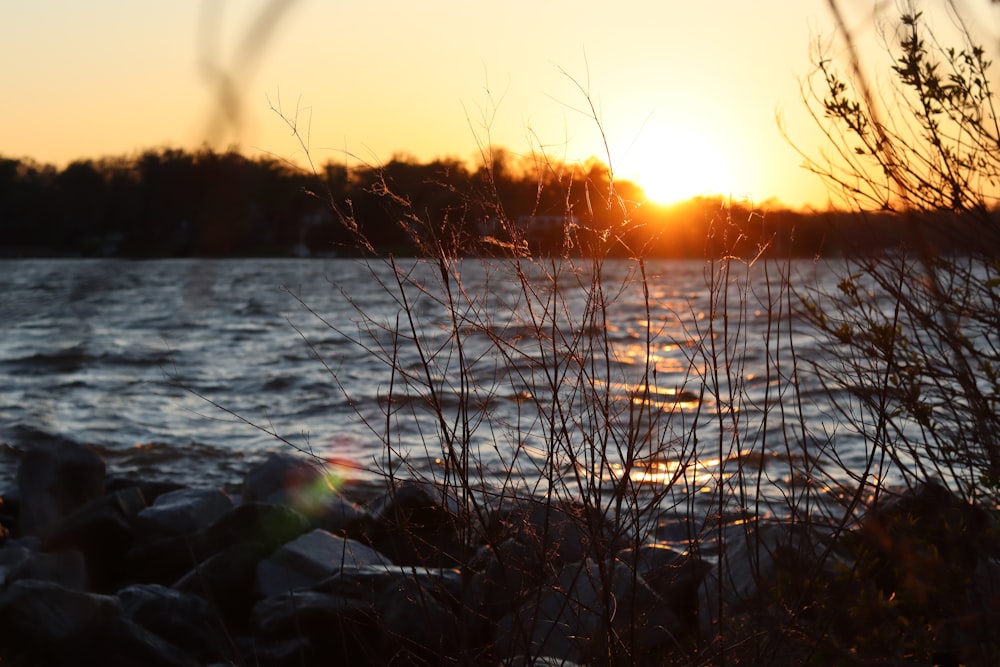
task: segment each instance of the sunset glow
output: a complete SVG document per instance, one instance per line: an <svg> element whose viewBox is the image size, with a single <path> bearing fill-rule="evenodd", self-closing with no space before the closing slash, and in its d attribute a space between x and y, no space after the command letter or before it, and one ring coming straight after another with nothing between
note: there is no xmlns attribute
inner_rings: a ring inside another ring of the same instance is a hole
<svg viewBox="0 0 1000 667"><path fill-rule="evenodd" d="M0 155L64 166L73 160L134 155L154 148L236 148L250 156L266 155L307 165L302 139L314 162L343 161L378 165L403 152L422 162L448 157L474 163L484 143L524 156L540 150L561 160L582 165L592 158L614 164L616 175L637 182L651 201L669 203L695 195L735 193L761 201L772 196L790 205L824 204L824 184L802 168L800 156L782 137L776 115L795 144L810 152L824 141L803 107L800 84L812 69L810 50L819 37L829 37L834 29L825 0L740 2L674 3L628 0L609 13L602 4L512 1L498 7L438 0L421 3L329 3L316 0L249 0L234 3L186 0L165 4L102 0L89 3L47 0L0 5L0 59L12 65L0 71L0 85L9 101L0 128ZM296 122L303 135L294 138L275 107Z"/></svg>
<svg viewBox="0 0 1000 667"><path fill-rule="evenodd" d="M700 195L729 195L734 189L731 161L724 151L707 138L691 128L680 126L669 126L645 133L627 153L620 166L624 177L638 184L651 202L662 204L671 204Z"/></svg>

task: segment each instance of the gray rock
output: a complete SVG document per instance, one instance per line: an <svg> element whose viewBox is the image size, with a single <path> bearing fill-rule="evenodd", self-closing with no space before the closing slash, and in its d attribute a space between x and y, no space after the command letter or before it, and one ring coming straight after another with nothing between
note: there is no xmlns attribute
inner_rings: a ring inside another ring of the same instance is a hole
<svg viewBox="0 0 1000 667"><path fill-rule="evenodd" d="M98 626L91 631L75 637L64 644L57 646L58 665L96 664L110 666L124 666L141 665L145 667L199 667L204 664L168 641L126 618L120 617Z"/></svg>
<svg viewBox="0 0 1000 667"><path fill-rule="evenodd" d="M203 662L223 661L231 657L223 628L218 618L205 598L156 584L136 584L124 588L117 592L121 602L124 617L163 638Z"/></svg>
<svg viewBox="0 0 1000 667"><path fill-rule="evenodd" d="M155 634L147 631L122 616L121 604L116 597L72 591L53 583L34 580L20 580L0 595L0 644L3 648L4 661L11 660L16 664L47 665L93 664L108 665L148 665L152 667L194 667L198 664L192 657Z"/></svg>
<svg viewBox="0 0 1000 667"><path fill-rule="evenodd" d="M630 567L616 560L602 568L593 560L565 566L556 580L545 586L516 612L501 619L496 629L495 648L500 659L522 659L526 656L548 656L583 664L607 662L612 655L626 657L640 663L654 656L664 656L677 647L677 635L681 625L673 612Z"/></svg>
<svg viewBox="0 0 1000 667"><path fill-rule="evenodd" d="M332 480L319 462L286 454L274 454L262 464L254 468L245 476L242 491L243 502L258 502L287 506L306 516L315 516L322 513L331 496L339 496L335 490Z"/></svg>
<svg viewBox="0 0 1000 667"><path fill-rule="evenodd" d="M367 513L345 498L336 488L336 478L325 469L322 461L286 454L274 454L262 464L254 468L245 476L242 488L242 500L246 503L263 503L288 507L308 518L313 528L321 528L335 534L343 534L356 539L369 519Z"/></svg>
<svg viewBox="0 0 1000 667"><path fill-rule="evenodd" d="M26 560L32 555L33 551L23 546L13 546L7 545L2 549L0 549L0 590L6 587L11 572L21 563Z"/></svg>
<svg viewBox="0 0 1000 667"><path fill-rule="evenodd" d="M255 637L235 637L233 643L237 653L237 658L230 664L239 665L252 665L256 667L299 667L313 665L324 664L316 659L313 648L309 640L303 637L298 637L280 640L265 640Z"/></svg>
<svg viewBox="0 0 1000 667"><path fill-rule="evenodd" d="M493 511L491 524L487 528L489 540L493 543L498 543L507 538L513 538L536 549L541 559L547 566L556 570L568 564L610 554L617 537L615 527L598 511L579 504L543 499L516 497L505 499L501 506Z"/></svg>
<svg viewBox="0 0 1000 667"><path fill-rule="evenodd" d="M300 588L312 586L332 576L344 567L354 568L367 565L385 564L389 561L384 555L359 542L337 536L323 530L316 529L297 538L281 547L271 556L260 563L257 569L257 591L263 596L279 595Z"/></svg>
<svg viewBox="0 0 1000 667"><path fill-rule="evenodd" d="M315 664L343 664L348 665L377 664L380 629L374 600L337 596L314 591L297 591L267 598L255 604L253 612L253 627L255 635L273 640L307 638L314 651Z"/></svg>
<svg viewBox="0 0 1000 667"><path fill-rule="evenodd" d="M731 525L724 529L721 544L713 545L718 553L718 562L705 570L705 575L698 590L699 611L698 616L701 637L714 636L714 625L736 614L758 611L771 586L779 580L779 574L783 573L789 577L812 577L825 571L833 573L840 558L838 552L827 552L826 536L810 526L778 521L763 521L755 526Z"/></svg>
<svg viewBox="0 0 1000 667"><path fill-rule="evenodd" d="M483 547L474 559L473 566L477 571L473 578L480 588L481 604L484 613L488 618L496 620L518 608L526 596L537 589L544 581L551 566L543 560L541 551L533 544L527 544L515 538L507 538L493 548Z"/></svg>
<svg viewBox="0 0 1000 667"><path fill-rule="evenodd" d="M123 573L126 555L133 543L132 519L145 507L144 499L139 489L127 489L92 501L73 512L52 529L42 548L48 551L60 551L75 549L82 552L86 560L89 586L96 592L106 592L114 589Z"/></svg>
<svg viewBox="0 0 1000 667"><path fill-rule="evenodd" d="M309 522L303 515L288 507L255 502L249 502L238 506L220 518L198 535L196 542L200 553L207 554L216 553L234 544L252 541L261 544L269 553L291 540L308 531L310 527Z"/></svg>
<svg viewBox="0 0 1000 667"><path fill-rule="evenodd" d="M22 534L45 537L62 519L78 508L104 494L105 468L104 461L88 447L69 441L60 441L52 444L31 449L25 454L18 469L18 487L20 495L20 509L19 526Z"/></svg>
<svg viewBox="0 0 1000 667"><path fill-rule="evenodd" d="M259 545L264 556L269 555L280 546L308 530L309 522L305 517L289 508L259 503L251 503L235 507L205 529L193 535L175 536L136 546L127 554L126 565L130 577L133 582L172 584L200 562L233 546L252 542Z"/></svg>
<svg viewBox="0 0 1000 667"><path fill-rule="evenodd" d="M173 586L177 590L201 596L209 600L228 629L237 633L245 632L249 625L251 608L257 600L254 587L258 563L268 554L267 548L257 542L246 542L233 545L201 562Z"/></svg>
<svg viewBox="0 0 1000 667"><path fill-rule="evenodd" d="M458 656L463 656L475 663L475 656L471 655L476 647L471 645L455 611L449 603L413 579L401 577L379 596L377 604L381 634L379 646L380 664L447 664L457 661Z"/></svg>
<svg viewBox="0 0 1000 667"><path fill-rule="evenodd" d="M369 600L378 598L386 591L397 587L399 580L411 580L423 590L431 592L440 599L446 599L456 604L467 598L468 585L461 571L456 568L425 568L413 566L379 565L369 565L350 568L345 567L316 587L317 590L339 597L348 597Z"/></svg>
<svg viewBox="0 0 1000 667"><path fill-rule="evenodd" d="M664 546L648 544L620 551L617 557L619 561L638 573L653 592L667 604L674 613L680 623L681 635L685 640L695 640L699 635L698 617L699 613L699 588L711 568L710 564L693 555L681 553Z"/></svg>
<svg viewBox="0 0 1000 667"><path fill-rule="evenodd" d="M44 552L31 554L10 571L7 577L8 584L23 580L33 580L54 583L71 590L82 591L87 589L87 576L85 559L82 553L76 550L69 550L60 552Z"/></svg>
<svg viewBox="0 0 1000 667"><path fill-rule="evenodd" d="M468 549L458 530L463 514L459 503L449 491L429 483L411 480L402 482L390 488L383 497L372 504L372 522L368 536L372 545L391 559L394 564L430 567L452 567L460 565L466 560Z"/></svg>
<svg viewBox="0 0 1000 667"><path fill-rule="evenodd" d="M233 504L229 496L219 488L186 488L167 492L160 495L152 505L142 510L136 518L135 529L143 541L150 541L151 536L164 537L191 534L206 528L233 508Z"/></svg>
<svg viewBox="0 0 1000 667"><path fill-rule="evenodd" d="M0 596L0 633L6 646L60 643L119 617L121 613L120 601L115 597L70 590L53 582L25 579L13 583Z"/></svg>

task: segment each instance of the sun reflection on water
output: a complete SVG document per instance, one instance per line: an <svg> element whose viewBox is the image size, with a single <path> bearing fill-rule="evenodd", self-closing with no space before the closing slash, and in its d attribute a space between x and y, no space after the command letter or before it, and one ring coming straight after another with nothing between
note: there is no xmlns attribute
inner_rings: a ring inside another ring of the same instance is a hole
<svg viewBox="0 0 1000 667"><path fill-rule="evenodd" d="M733 474L724 472L721 468L721 459L708 457L701 459L686 461L659 459L632 462L628 467L627 473L628 479L632 482L643 485L669 486L680 482L703 493L712 492L717 484ZM610 466L611 474L618 480L626 475L626 466L620 463L616 463Z"/></svg>

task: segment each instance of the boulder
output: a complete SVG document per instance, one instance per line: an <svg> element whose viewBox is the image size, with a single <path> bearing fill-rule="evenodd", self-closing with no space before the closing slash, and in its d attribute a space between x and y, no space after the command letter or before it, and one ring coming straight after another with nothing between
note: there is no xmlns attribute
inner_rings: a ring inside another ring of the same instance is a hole
<svg viewBox="0 0 1000 667"><path fill-rule="evenodd" d="M308 639L300 637L278 640L265 640L255 637L247 637L242 636L233 638L233 644L238 657L231 664L240 665L251 665L255 667L301 667L311 665L324 664L316 660L312 646Z"/></svg>
<svg viewBox="0 0 1000 667"><path fill-rule="evenodd" d="M709 563L696 556L679 552L664 546L652 544L645 544L638 547L623 550L617 554L618 561L638 573L650 588L674 613L682 630L682 636L686 639L695 640L699 634L698 618L699 610L699 587L711 568Z"/></svg>
<svg viewBox="0 0 1000 667"><path fill-rule="evenodd" d="M55 645L58 665L93 664L112 667L131 667L135 665L146 667L200 667L204 664L171 643L124 617L119 617L96 627L87 633L76 636L63 644Z"/></svg>
<svg viewBox="0 0 1000 667"><path fill-rule="evenodd" d="M704 638L716 636L719 623L747 614L759 620L765 607L794 597L800 598L807 593L803 588L807 582L816 582L826 573L832 574L843 561L838 553L828 548L829 536L810 524L775 521L762 521L750 524L732 524L723 529L721 541L714 545L707 545L706 550L716 547L718 562L704 569L704 577L698 590L698 609L699 635Z"/></svg>
<svg viewBox="0 0 1000 667"><path fill-rule="evenodd" d="M459 506L453 497L437 486L428 483L410 480L396 484L371 506L372 520L367 537L374 548L389 557L394 564L433 567L454 567L465 561L467 548L459 533Z"/></svg>
<svg viewBox="0 0 1000 667"><path fill-rule="evenodd" d="M34 553L18 563L7 575L8 584L23 580L32 580L43 581L57 584L69 590L82 591L86 590L88 582L84 555L80 551L74 550L48 553Z"/></svg>
<svg viewBox="0 0 1000 667"><path fill-rule="evenodd" d="M127 555L126 565L131 581L137 583L158 583L168 585L173 583L198 563L234 545L250 542L260 544L266 555L309 529L308 519L288 508L258 503L235 506L205 529L193 535L183 535L165 538L134 547Z"/></svg>
<svg viewBox="0 0 1000 667"><path fill-rule="evenodd" d="M359 542L334 535L320 529L315 529L278 548L270 557L260 562L257 569L257 592L264 597L278 595L297 589L312 586L330 577L345 567L352 568L368 565L377 565L386 563L388 559L373 549Z"/></svg>
<svg viewBox="0 0 1000 667"><path fill-rule="evenodd" d="M124 588L117 592L121 603L124 617L171 643L203 663L222 662L232 657L223 628L207 600L200 596L155 584L136 584Z"/></svg>
<svg viewBox="0 0 1000 667"><path fill-rule="evenodd" d="M312 647L316 664L338 664L351 665L378 664L377 660L380 631L374 600L337 596L315 591L296 591L260 600L253 609L253 627L255 635L272 640L307 639Z"/></svg>
<svg viewBox="0 0 1000 667"><path fill-rule="evenodd" d="M117 598L71 590L53 582L25 579L12 583L0 596L0 645L17 649L45 648L60 645L109 623L121 615L121 606Z"/></svg>
<svg viewBox="0 0 1000 667"><path fill-rule="evenodd" d="M550 571L549 566L542 558L542 554L535 544L527 544L516 538L507 538L492 547L485 546L478 552L471 565L475 570L473 580L479 589L480 605L485 616L495 621L517 609L528 595L535 591L544 581Z"/></svg>
<svg viewBox="0 0 1000 667"><path fill-rule="evenodd" d="M506 498L493 512L487 531L487 539L494 544L508 538L513 538L534 548L543 562L554 571L568 564L609 554L616 540L616 530L600 511L576 503L521 497Z"/></svg>
<svg viewBox="0 0 1000 667"><path fill-rule="evenodd" d="M207 599L218 613L228 630L239 633L245 632L249 625L250 612L257 599L255 584L257 565L269 553L267 547L256 542L246 542L233 545L201 562L174 584L176 590L201 596Z"/></svg>
<svg viewBox="0 0 1000 667"><path fill-rule="evenodd" d="M500 661L523 661L526 656L546 656L583 664L606 663L614 656L640 663L652 660L661 660L677 647L682 625L673 612L634 570L616 559L603 566L592 560L566 565L556 579L545 585L517 611L504 617L497 625L494 649Z"/></svg>
<svg viewBox="0 0 1000 667"><path fill-rule="evenodd" d="M170 491L186 488L183 484L167 481L139 479L110 475L105 480L105 494L112 494L123 490L136 489L141 493L145 500L147 505L153 505L159 496Z"/></svg>
<svg viewBox="0 0 1000 667"><path fill-rule="evenodd" d="M72 591L50 582L24 580L15 583L0 596L0 640L4 662L29 665L62 665L93 664L117 666L146 665L153 667L194 667L199 664L192 657L155 634L145 630L122 616L120 603L115 597Z"/></svg>
<svg viewBox="0 0 1000 667"><path fill-rule="evenodd" d="M1000 556L1000 546L997 542L992 518L981 508L964 501L939 484L928 482L894 496L885 496L876 507L865 514L855 535L861 547L869 553L869 560L879 584L888 593L903 594L906 582L914 582L921 587L936 590L946 596L982 562Z"/></svg>
<svg viewBox="0 0 1000 667"><path fill-rule="evenodd" d="M339 495L335 490L332 479L325 471L320 462L280 453L271 456L263 463L249 471L244 480L242 492L243 502L257 502L287 506L304 515L311 517L321 513L330 496Z"/></svg>
<svg viewBox="0 0 1000 667"><path fill-rule="evenodd" d="M334 575L315 587L315 590L339 597L355 598L367 600L377 599L387 590L391 590L397 587L400 580L407 579L418 585L422 590L429 591L438 598L448 600L454 607L467 597L467 592L470 587L461 570L454 568L425 568L413 566L401 566L381 564L342 568Z"/></svg>
<svg viewBox="0 0 1000 667"><path fill-rule="evenodd" d="M158 496L153 504L139 512L134 524L138 540L146 542L165 537L191 534L204 529L233 509L233 504L228 494L218 488L205 487L201 488L184 488L166 492Z"/></svg>
<svg viewBox="0 0 1000 667"><path fill-rule="evenodd" d="M85 556L89 585L94 592L108 592L116 587L123 573L126 555L133 543L132 519L145 507L144 499L139 489L127 489L92 501L72 513L51 529L48 537L43 541L42 549L49 551L79 550Z"/></svg>
<svg viewBox="0 0 1000 667"><path fill-rule="evenodd" d="M303 515L288 507L255 502L243 503L221 517L196 537L199 552L203 554L216 553L229 546L243 542L255 542L261 544L269 553L309 530L310 526L309 522Z"/></svg>
<svg viewBox="0 0 1000 667"><path fill-rule="evenodd" d="M377 601L377 607L381 632L379 644L379 664L443 664L456 663L461 655L475 664L474 649L471 645L454 608L433 589L424 586L419 582L409 577L398 577L391 586L383 590Z"/></svg>
<svg viewBox="0 0 1000 667"><path fill-rule="evenodd" d="M115 597L70 590L55 583L36 580L21 580L14 583L0 595L0 645L4 662L28 665L65 665L94 664L115 666L146 665L153 667L194 667L199 664L189 655L155 634L147 631L123 617L120 601Z"/></svg>
<svg viewBox="0 0 1000 667"><path fill-rule="evenodd" d="M22 534L45 537L63 518L88 502L104 496L105 462L89 448L69 440L62 440L28 450L20 463L17 474L20 499L19 527Z"/></svg>
<svg viewBox="0 0 1000 667"><path fill-rule="evenodd" d="M274 454L263 463L253 469L245 476L242 488L243 503L263 503L287 507L307 517L313 528L321 528L335 534L340 534L357 539L371 518L364 511L343 496L336 487L337 479L325 469L322 461L284 454Z"/></svg>
<svg viewBox="0 0 1000 667"><path fill-rule="evenodd" d="M22 546L12 546L8 545L0 550L0 590L3 590L7 585L9 579L10 573L16 569L21 563L25 561L34 553L32 550Z"/></svg>

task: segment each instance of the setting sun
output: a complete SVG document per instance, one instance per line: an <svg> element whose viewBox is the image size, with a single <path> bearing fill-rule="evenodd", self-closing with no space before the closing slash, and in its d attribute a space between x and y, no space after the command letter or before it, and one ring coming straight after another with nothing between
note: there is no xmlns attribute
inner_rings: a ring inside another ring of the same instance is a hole
<svg viewBox="0 0 1000 667"><path fill-rule="evenodd" d="M733 190L731 163L723 151L712 141L700 133L688 127L675 125L646 130L638 137L619 162L619 172L625 177L639 185L648 199L656 203L670 204L707 194L731 194Z"/></svg>

